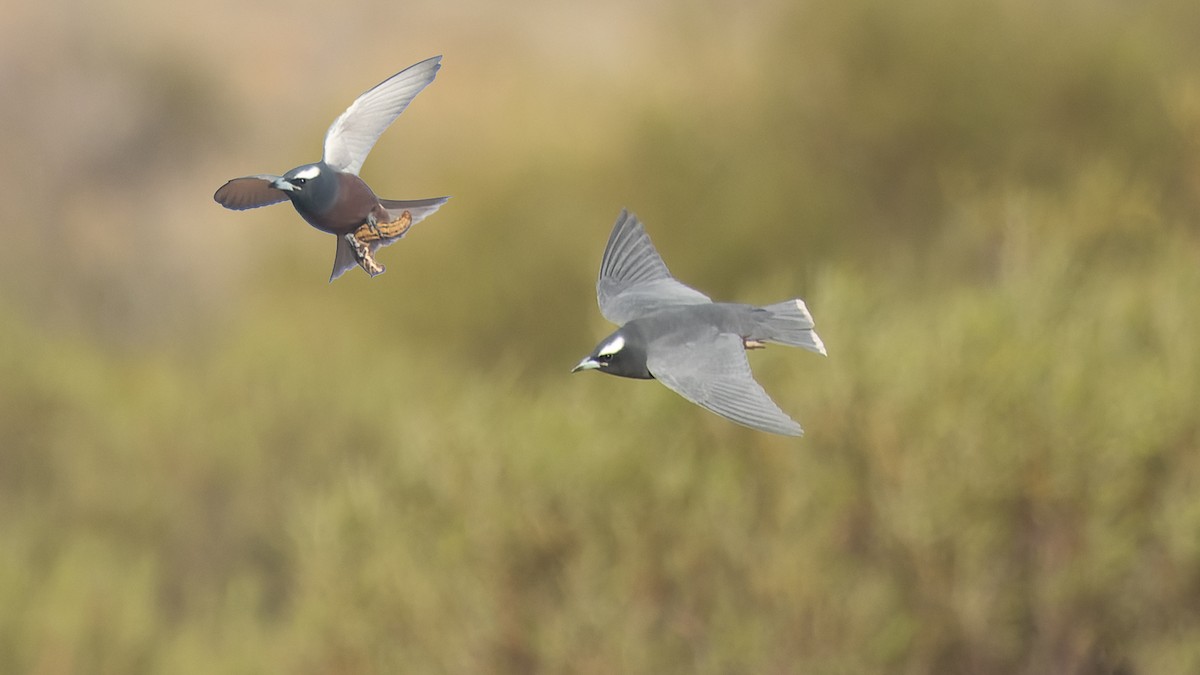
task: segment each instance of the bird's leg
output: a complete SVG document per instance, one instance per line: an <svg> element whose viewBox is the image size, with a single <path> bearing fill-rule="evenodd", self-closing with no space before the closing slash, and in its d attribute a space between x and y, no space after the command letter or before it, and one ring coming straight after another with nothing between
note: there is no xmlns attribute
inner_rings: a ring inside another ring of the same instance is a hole
<svg viewBox="0 0 1200 675"><path fill-rule="evenodd" d="M758 340L743 338L744 346L745 350L758 349L763 349L767 347L766 343Z"/></svg>
<svg viewBox="0 0 1200 675"><path fill-rule="evenodd" d="M378 220L373 212L367 215L365 226L367 228L375 235L375 238L383 238L383 237L378 226Z"/></svg>

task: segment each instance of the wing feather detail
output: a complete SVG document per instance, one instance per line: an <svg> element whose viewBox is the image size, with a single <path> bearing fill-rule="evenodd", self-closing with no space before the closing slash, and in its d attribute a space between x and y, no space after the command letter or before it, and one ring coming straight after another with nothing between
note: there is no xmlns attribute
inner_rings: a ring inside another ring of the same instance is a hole
<svg viewBox="0 0 1200 675"><path fill-rule="evenodd" d="M324 142L324 162L340 171L357 174L370 151L383 133L421 91L433 81L440 66L442 56L436 56L413 65L387 79L359 96L329 127Z"/></svg>
<svg viewBox="0 0 1200 675"><path fill-rule="evenodd" d="M688 400L744 426L771 433L794 436L804 435L801 426L780 409L752 376L741 336L725 333L718 333L714 331L682 345L668 345L652 349L647 361L648 369L663 384Z"/></svg>
<svg viewBox="0 0 1200 675"><path fill-rule="evenodd" d="M602 314L610 321L619 325L662 308L680 305L711 303L710 297L675 280L652 243L642 224L634 214L623 209L608 240L602 260L597 286L597 299Z"/></svg>

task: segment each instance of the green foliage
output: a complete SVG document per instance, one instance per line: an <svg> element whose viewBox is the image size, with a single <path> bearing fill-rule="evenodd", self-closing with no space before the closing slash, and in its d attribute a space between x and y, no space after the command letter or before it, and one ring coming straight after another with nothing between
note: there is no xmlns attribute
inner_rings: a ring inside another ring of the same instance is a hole
<svg viewBox="0 0 1200 675"><path fill-rule="evenodd" d="M87 288L90 307L73 319L38 311L55 290L5 291L0 320L0 673L1155 673L1200 671L1200 49L1186 39L1197 10L1185 3L875 1L755 7L761 40L736 41L740 24L686 4L653 19L664 38L659 66L679 78L628 82L598 79L593 99L548 63L522 81L530 98L497 111L485 126L458 128L422 183L450 185L456 201L380 258L392 268L383 277L323 284L326 246L310 248L292 213L279 213L299 243L286 242L224 293L99 282L80 271L63 288ZM623 204L643 217L670 265L685 280L718 297L765 303L802 295L831 351L828 359L776 347L751 357L763 385L809 434L799 441L742 429L681 400L657 384L566 373L606 330L594 307L593 281L607 229ZM170 341L149 336L114 310L144 294L167 321ZM397 183L416 171L379 161L372 183ZM483 125L469 101L447 101L447 116ZM177 86L160 107L213 85L208 77ZM186 320L164 299L209 297ZM535 126L528 111L564 110ZM727 27L736 54L712 39ZM211 128L194 110L184 122Z"/></svg>

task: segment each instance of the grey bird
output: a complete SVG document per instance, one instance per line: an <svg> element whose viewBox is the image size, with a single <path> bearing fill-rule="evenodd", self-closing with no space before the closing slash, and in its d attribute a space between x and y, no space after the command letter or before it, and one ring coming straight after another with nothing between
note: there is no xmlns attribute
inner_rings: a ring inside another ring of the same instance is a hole
<svg viewBox="0 0 1200 675"><path fill-rule="evenodd" d="M280 176L265 174L235 178L216 191L214 200L226 208L240 210L262 207L290 199L296 210L314 228L337 236L337 246L331 282L358 263L373 277L385 270L373 259L376 251L401 239L410 227L430 215L450 198L446 197L405 201L380 199L358 175L362 164L380 136L420 92L433 81L440 67L441 55L420 62L392 76L360 95L330 126L324 139L323 158L320 162L299 166Z"/></svg>
<svg viewBox="0 0 1200 675"><path fill-rule="evenodd" d="M764 347L767 342L797 346L826 356L826 348L814 329L813 319L802 299L794 299L762 307L730 303L715 303L707 296L672 277L637 217L622 209L604 251L597 287L598 306L606 319L622 327L600 342L593 352L577 364L572 372L594 369L607 374L640 379L656 379L686 399L742 425L767 432L795 436L804 435L801 426L781 411L752 376L745 350Z"/></svg>

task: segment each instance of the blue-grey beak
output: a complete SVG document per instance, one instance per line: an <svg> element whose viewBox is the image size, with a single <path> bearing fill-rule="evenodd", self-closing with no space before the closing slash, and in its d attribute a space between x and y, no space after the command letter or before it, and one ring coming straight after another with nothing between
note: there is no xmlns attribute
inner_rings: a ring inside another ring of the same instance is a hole
<svg viewBox="0 0 1200 675"><path fill-rule="evenodd" d="M273 180L270 184L272 188L284 191L295 191L296 187L289 181L286 178L280 177Z"/></svg>
<svg viewBox="0 0 1200 675"><path fill-rule="evenodd" d="M601 364L590 356L585 358L571 370L571 374L583 370L598 369Z"/></svg>

